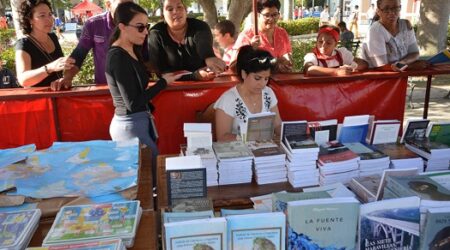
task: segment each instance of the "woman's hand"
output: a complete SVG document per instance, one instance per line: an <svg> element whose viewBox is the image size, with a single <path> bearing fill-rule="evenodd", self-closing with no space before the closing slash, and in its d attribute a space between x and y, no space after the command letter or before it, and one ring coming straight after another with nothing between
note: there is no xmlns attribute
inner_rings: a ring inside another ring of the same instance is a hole
<svg viewBox="0 0 450 250"><path fill-rule="evenodd" d="M284 57L280 57L278 58L277 59L277 63L276 65L277 71L282 73L291 72L292 70L293 65L292 62Z"/></svg>
<svg viewBox="0 0 450 250"><path fill-rule="evenodd" d="M71 69L74 65L75 61L73 58L69 57L61 57L52 62L47 65L48 71L51 73L60 71L65 70Z"/></svg>
<svg viewBox="0 0 450 250"><path fill-rule="evenodd" d="M210 70L215 74L219 74L225 71L226 67L226 63L221 59L216 57L210 57L205 59L205 63Z"/></svg>
<svg viewBox="0 0 450 250"><path fill-rule="evenodd" d="M177 80L183 76L183 74L166 73L164 75L163 73L161 78L162 78L166 80L167 84L169 84Z"/></svg>
<svg viewBox="0 0 450 250"><path fill-rule="evenodd" d="M336 76L344 76L351 75L353 71L353 68L350 66L345 65L343 66L339 66L341 67L337 68L335 72Z"/></svg>
<svg viewBox="0 0 450 250"><path fill-rule="evenodd" d="M204 81L210 80L214 79L216 75L215 73L210 71L206 71L205 69L200 69L194 72L194 76L197 80Z"/></svg>
<svg viewBox="0 0 450 250"><path fill-rule="evenodd" d="M259 35L256 35L252 37L250 41L250 45L254 48L256 48L254 49L258 48L261 42L261 39Z"/></svg>

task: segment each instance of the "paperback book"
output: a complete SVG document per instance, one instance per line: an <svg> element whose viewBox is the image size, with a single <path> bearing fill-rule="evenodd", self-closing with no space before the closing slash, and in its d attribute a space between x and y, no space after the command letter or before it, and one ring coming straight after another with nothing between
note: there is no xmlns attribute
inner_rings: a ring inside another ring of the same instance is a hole
<svg viewBox="0 0 450 250"><path fill-rule="evenodd" d="M202 164L201 157L197 155L192 156L174 157L166 158L166 165L167 187L168 199L169 205L173 204L175 200L193 198L197 198L206 197L206 168Z"/></svg>
<svg viewBox="0 0 450 250"><path fill-rule="evenodd" d="M303 200L315 199L326 198L330 198L331 196L330 194L325 191L313 191L311 192L283 192L273 193L272 196L272 211L278 212L282 212L286 211L288 202L292 201Z"/></svg>
<svg viewBox="0 0 450 250"><path fill-rule="evenodd" d="M276 114L272 112L266 112L262 113L254 114L249 116L247 122L247 126L246 141L268 141L272 140L274 132L274 123Z"/></svg>
<svg viewBox="0 0 450 250"><path fill-rule="evenodd" d="M40 209L34 209L32 210L26 210L0 213L0 226L1 230L0 235L0 249L15 249L19 250L23 249L27 246L33 235L38 226L41 213Z"/></svg>
<svg viewBox="0 0 450 250"><path fill-rule="evenodd" d="M430 177L422 175L416 176L388 176L387 181L387 187L395 193L399 197L417 196L421 198L421 199L439 201L450 201L450 191L431 179Z"/></svg>
<svg viewBox="0 0 450 250"><path fill-rule="evenodd" d="M288 249L327 249L334 250L344 249L351 250L356 249L356 245L355 236L357 232L358 217L360 204L354 197L343 197L341 198L317 199L288 202L287 210L288 230Z"/></svg>
<svg viewBox="0 0 450 250"><path fill-rule="evenodd" d="M428 137L431 142L439 142L447 145L450 146L450 122L431 122L429 126L429 129L427 133Z"/></svg>
<svg viewBox="0 0 450 250"><path fill-rule="evenodd" d="M408 119L406 124L401 138L400 143L404 143L406 139L407 140L421 140L425 138L428 125L430 121L431 120L423 119Z"/></svg>
<svg viewBox="0 0 450 250"><path fill-rule="evenodd" d="M219 217L220 218L203 219L184 221L166 223L164 224L165 234L165 242L166 250L191 250L202 249L227 250L227 223L225 218Z"/></svg>
<svg viewBox="0 0 450 250"><path fill-rule="evenodd" d="M426 213L425 223L421 237L421 249L439 250L450 249L450 239L449 241L450 233L450 207L443 207L441 208L429 208Z"/></svg>
<svg viewBox="0 0 450 250"><path fill-rule="evenodd" d="M444 49L444 50L438 53L427 60L427 62L433 65L438 64L442 64L449 63L450 61L450 50L446 49Z"/></svg>
<svg viewBox="0 0 450 250"><path fill-rule="evenodd" d="M420 199L417 197L408 197L410 198L392 199L369 203L361 205L360 211L359 228L359 250L365 250L385 249L390 250L407 249L414 250L419 249L419 245Z"/></svg>
<svg viewBox="0 0 450 250"><path fill-rule="evenodd" d="M337 119L334 119L330 120L318 121L308 122L308 126L309 130L311 136L318 145L320 145L329 141L332 141L336 140L338 121L337 123Z"/></svg>
<svg viewBox="0 0 450 250"><path fill-rule="evenodd" d="M109 239L105 240L99 240L82 242L78 243L68 244L57 245L45 247L37 247L27 248L27 250L82 250L126 250L126 249L121 239Z"/></svg>
<svg viewBox="0 0 450 250"><path fill-rule="evenodd" d="M52 226L43 242L43 246L78 243L84 241L89 240L111 238L118 238L122 239L126 247L133 247L134 239L142 211L139 205L140 201L128 201L121 202L62 207L58 213Z"/></svg>
<svg viewBox="0 0 450 250"><path fill-rule="evenodd" d="M274 212L272 213L262 213L241 215L229 216L226 218L227 222L228 236L228 249L260 249L283 250L285 249L285 235L286 221L285 214L281 212Z"/></svg>
<svg viewBox="0 0 450 250"><path fill-rule="evenodd" d="M396 143L398 138L400 127L400 120L378 120L372 122L369 126L369 132L367 136L366 142L370 144Z"/></svg>

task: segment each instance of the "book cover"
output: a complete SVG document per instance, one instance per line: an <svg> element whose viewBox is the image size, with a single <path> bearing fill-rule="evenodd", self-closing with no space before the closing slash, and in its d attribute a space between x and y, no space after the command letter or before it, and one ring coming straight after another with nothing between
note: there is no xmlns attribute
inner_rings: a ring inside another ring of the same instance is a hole
<svg viewBox="0 0 450 250"><path fill-rule="evenodd" d="M376 200L382 200L384 195L383 191L386 185L388 175L389 176L413 176L417 175L418 169L416 168L408 168L404 169L387 169L383 171L378 189L376 195Z"/></svg>
<svg viewBox="0 0 450 250"><path fill-rule="evenodd" d="M272 211L281 212L282 212L286 211L287 205L287 203L291 201L302 200L316 199L325 198L330 198L331 196L330 194L325 191L314 191L310 192L283 192L273 193L272 196Z"/></svg>
<svg viewBox="0 0 450 250"><path fill-rule="evenodd" d="M391 143L387 143L389 144L379 144L374 146L374 147L390 157L391 160L406 159L414 158L418 158L419 156L405 147L403 144Z"/></svg>
<svg viewBox="0 0 450 250"><path fill-rule="evenodd" d="M193 198L206 197L206 168L202 164L201 157L197 155L192 156L174 157L166 158L166 166L167 188L169 206L173 204L175 200Z"/></svg>
<svg viewBox="0 0 450 250"><path fill-rule="evenodd" d="M359 229L359 249L363 250L384 249L388 250L407 249L414 250L419 249L419 243L420 199L417 197L411 197L407 198L393 199L369 203L361 205L360 210Z"/></svg>
<svg viewBox="0 0 450 250"><path fill-rule="evenodd" d="M28 210L9 212L0 213L0 226L1 230L0 235L0 249L18 249L25 246L21 246L27 238L30 239L35 230L40 218L41 213L39 209L35 209L33 210Z"/></svg>
<svg viewBox="0 0 450 250"><path fill-rule="evenodd" d="M174 200L174 203L172 204L171 211L174 212L193 212L206 211L213 210L213 203L211 199L209 198L204 197L202 198L198 198L180 199Z"/></svg>
<svg viewBox="0 0 450 250"><path fill-rule="evenodd" d="M123 239L129 239L135 237L137 226L139 222L141 210L139 206L140 201L128 201L126 202L121 202L73 206L66 206L60 209L51 228L44 241L44 246L66 243L73 243L78 241L105 238L110 238L115 237Z"/></svg>
<svg viewBox="0 0 450 250"><path fill-rule="evenodd" d="M406 139L407 140L420 140L424 138L425 138L428 125L430 121L431 120L423 119L408 119L406 124L401 138L400 143L404 143Z"/></svg>
<svg viewBox="0 0 450 250"><path fill-rule="evenodd" d="M379 175L372 175L370 176L365 176L353 178L352 179L350 183L350 188L357 194L360 199L366 203L369 202L375 201L376 199L377 192L379 188L381 179L382 177Z"/></svg>
<svg viewBox="0 0 450 250"><path fill-rule="evenodd" d="M163 223L172 222L183 221L201 219L210 218L214 218L214 214L212 210L208 210L206 211L185 212L162 212Z"/></svg>
<svg viewBox="0 0 450 250"><path fill-rule="evenodd" d="M272 112L269 112L256 115L249 115L247 122L247 128L246 141L267 141L272 140L274 133L274 123L276 114Z"/></svg>
<svg viewBox="0 0 450 250"><path fill-rule="evenodd" d="M0 167L5 167L12 164L26 159L30 154L36 150L36 146L33 144L28 144L30 145L25 145L20 147L0 150Z"/></svg>
<svg viewBox="0 0 450 250"><path fill-rule="evenodd" d="M264 213L241 215L229 216L226 218L227 222L228 236L228 249L242 250L251 249L260 249L281 250L285 250L285 235L286 221L285 214L281 212L274 212L272 213Z"/></svg>
<svg viewBox="0 0 450 250"><path fill-rule="evenodd" d="M337 119L333 119L331 120L308 122L308 124L309 132L311 136L318 145L320 145L329 141L333 141L337 139L336 137L337 135Z"/></svg>
<svg viewBox="0 0 450 250"><path fill-rule="evenodd" d="M365 143L368 131L368 124L361 124L363 125L345 126L341 128L338 140L342 143L357 142Z"/></svg>
<svg viewBox="0 0 450 250"><path fill-rule="evenodd" d="M306 136L286 136L285 139L285 144L291 152L298 152L314 150L314 149L318 149L318 147L317 143L310 138Z"/></svg>
<svg viewBox="0 0 450 250"><path fill-rule="evenodd" d="M427 60L428 63L433 64L440 64L449 63L450 61L450 50L446 49L442 51L433 56Z"/></svg>
<svg viewBox="0 0 450 250"><path fill-rule="evenodd" d="M288 230L288 249L342 249L351 250L356 248L356 238L359 209L360 204L354 197L339 198L318 199L288 202L287 210Z"/></svg>
<svg viewBox="0 0 450 250"><path fill-rule="evenodd" d="M238 159L241 160L248 159L252 159L253 157L252 153L250 151L246 145L246 144L241 141L233 141L229 142L214 142L213 144L213 148L219 161L225 161L229 160L230 161Z"/></svg>
<svg viewBox="0 0 450 250"><path fill-rule="evenodd" d="M307 133L307 121L303 120L299 121L283 121L281 125L281 134L280 138L283 140L286 137L297 136L301 136L306 137Z"/></svg>
<svg viewBox="0 0 450 250"><path fill-rule="evenodd" d="M224 217L238 215L251 214L260 213L264 213L269 211L253 209L227 209L221 208L220 213L221 211L221 216Z"/></svg>
<svg viewBox="0 0 450 250"><path fill-rule="evenodd" d="M359 142L355 142L357 143L344 143L345 146L360 157L360 160L372 160L384 158L389 157L386 155L382 152L374 148L372 148L363 144Z"/></svg>
<svg viewBox="0 0 450 250"><path fill-rule="evenodd" d="M341 143L336 141L331 141L329 142L320 146L319 157L319 162L322 164L332 163L336 162L345 161L353 159L356 159L358 156Z"/></svg>
<svg viewBox="0 0 450 250"><path fill-rule="evenodd" d="M401 197L413 196L417 196L421 198L426 200L445 201L450 201L450 191L431 179L430 177L422 175L416 176L387 176L387 186L396 194Z"/></svg>
<svg viewBox="0 0 450 250"><path fill-rule="evenodd" d="M437 142L445 144L449 146L450 146L450 122L445 122L435 123L431 122L429 126L428 139L432 142Z"/></svg>
<svg viewBox="0 0 450 250"><path fill-rule="evenodd" d="M219 218L204 219L176 222L166 223L164 224L165 234L166 250L227 250L227 223L225 218Z"/></svg>
<svg viewBox="0 0 450 250"><path fill-rule="evenodd" d="M373 144L396 143L399 134L400 126L400 121L396 120L379 120L381 121L376 121L373 123L373 127L371 132L369 143Z"/></svg>
<svg viewBox="0 0 450 250"><path fill-rule="evenodd" d="M441 208L429 208L426 214L425 223L421 237L420 241L421 243L421 249L439 250L450 249L450 207L443 207Z"/></svg>

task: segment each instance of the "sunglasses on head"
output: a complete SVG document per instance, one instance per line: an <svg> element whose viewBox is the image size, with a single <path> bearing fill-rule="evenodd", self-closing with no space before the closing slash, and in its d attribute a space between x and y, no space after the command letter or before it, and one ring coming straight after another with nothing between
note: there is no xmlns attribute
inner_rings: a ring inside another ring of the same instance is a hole
<svg viewBox="0 0 450 250"><path fill-rule="evenodd" d="M133 25L129 24L127 25L135 28L139 31L138 32L142 33L144 30L148 30L150 28L150 24L145 24L147 25L141 24Z"/></svg>
<svg viewBox="0 0 450 250"><path fill-rule="evenodd" d="M257 58L252 58L254 59L249 60L249 63L258 62L260 64L265 64L269 62L271 64L275 64L276 62L276 58L270 57L255 57Z"/></svg>

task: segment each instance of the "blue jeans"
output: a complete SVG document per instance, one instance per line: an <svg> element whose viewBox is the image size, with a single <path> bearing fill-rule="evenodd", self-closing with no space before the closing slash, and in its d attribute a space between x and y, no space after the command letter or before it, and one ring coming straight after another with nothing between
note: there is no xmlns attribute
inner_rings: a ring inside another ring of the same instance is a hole
<svg viewBox="0 0 450 250"><path fill-rule="evenodd" d="M153 185L156 186L156 169L157 157L159 153L156 143L151 139L149 130L150 123L148 113L144 111L122 116L114 115L110 125L110 134L113 141L124 141L136 138L140 139L140 142L150 147L152 154L152 167Z"/></svg>

